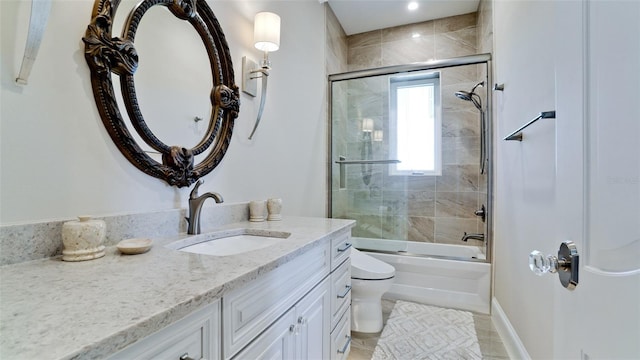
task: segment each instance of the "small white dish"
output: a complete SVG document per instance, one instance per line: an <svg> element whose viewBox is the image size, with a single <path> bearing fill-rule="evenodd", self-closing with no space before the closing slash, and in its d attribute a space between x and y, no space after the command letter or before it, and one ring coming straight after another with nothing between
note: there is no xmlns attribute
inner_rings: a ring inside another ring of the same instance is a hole
<svg viewBox="0 0 640 360"><path fill-rule="evenodd" d="M136 254L141 254L147 252L151 248L152 244L152 240L145 238L134 238L130 239L121 240L117 245L118 250L122 253L131 255Z"/></svg>

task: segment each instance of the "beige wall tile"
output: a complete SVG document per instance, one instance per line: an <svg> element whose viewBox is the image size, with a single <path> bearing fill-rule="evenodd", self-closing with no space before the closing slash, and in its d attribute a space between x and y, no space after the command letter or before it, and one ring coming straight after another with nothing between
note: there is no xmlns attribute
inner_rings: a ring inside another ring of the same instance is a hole
<svg viewBox="0 0 640 360"><path fill-rule="evenodd" d="M366 47L364 46L379 45L382 41L382 30L376 30L368 32L352 35L347 37L348 48Z"/></svg>
<svg viewBox="0 0 640 360"><path fill-rule="evenodd" d="M412 241L430 242L434 242L435 238L435 232L434 219L430 217L409 217L408 220L409 228L408 226L407 240Z"/></svg>
<svg viewBox="0 0 640 360"><path fill-rule="evenodd" d="M382 45L382 66L396 65L433 60L435 56L435 47L434 38L431 36L426 36L424 37L412 38L384 43Z"/></svg>
<svg viewBox="0 0 640 360"><path fill-rule="evenodd" d="M348 65L349 71L351 71L363 69L374 68L382 66L381 55L381 44L377 43L379 44L362 47L350 47L348 53Z"/></svg>
<svg viewBox="0 0 640 360"><path fill-rule="evenodd" d="M382 30L382 42L390 42L402 40L412 39L417 35L420 37L432 37L434 34L434 21L428 21L424 22L401 26L383 29Z"/></svg>
<svg viewBox="0 0 640 360"><path fill-rule="evenodd" d="M477 12L455 16L434 20L435 24L435 33L438 34L465 29L471 27L475 27L477 22Z"/></svg>

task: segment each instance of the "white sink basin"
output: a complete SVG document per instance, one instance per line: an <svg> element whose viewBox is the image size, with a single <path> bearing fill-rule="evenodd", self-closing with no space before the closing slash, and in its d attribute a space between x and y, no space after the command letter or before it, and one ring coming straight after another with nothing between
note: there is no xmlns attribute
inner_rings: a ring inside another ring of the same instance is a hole
<svg viewBox="0 0 640 360"><path fill-rule="evenodd" d="M168 245L166 246L172 249L191 253L218 256L225 256L234 255L265 248L285 240L290 236L290 233L274 231L262 231L254 229L237 229L237 230L197 235Z"/></svg>
<svg viewBox="0 0 640 360"><path fill-rule="evenodd" d="M178 249L181 251L200 254L223 256L233 255L264 248L284 240L283 238L259 236L253 235L238 235L208 241Z"/></svg>

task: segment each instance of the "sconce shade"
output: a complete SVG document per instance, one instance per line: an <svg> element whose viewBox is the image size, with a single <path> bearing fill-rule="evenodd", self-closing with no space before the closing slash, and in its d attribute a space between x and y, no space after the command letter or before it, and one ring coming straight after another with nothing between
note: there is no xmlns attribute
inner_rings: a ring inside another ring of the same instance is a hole
<svg viewBox="0 0 640 360"><path fill-rule="evenodd" d="M373 135L373 141L377 141L378 142L383 141L383 136L384 138L383 131L381 130L374 130Z"/></svg>
<svg viewBox="0 0 640 360"><path fill-rule="evenodd" d="M276 14L268 12L260 12L255 15L254 24L254 46L261 51L272 52L279 49L280 39L280 17Z"/></svg>
<svg viewBox="0 0 640 360"><path fill-rule="evenodd" d="M362 121L362 131L365 132L369 133L373 132L374 128L374 124L373 119L367 118L363 118Z"/></svg>

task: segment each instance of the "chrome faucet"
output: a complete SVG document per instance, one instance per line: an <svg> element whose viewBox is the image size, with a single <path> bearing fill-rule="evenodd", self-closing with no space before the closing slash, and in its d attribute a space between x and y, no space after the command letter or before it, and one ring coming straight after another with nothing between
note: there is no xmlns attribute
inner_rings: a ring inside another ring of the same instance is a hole
<svg viewBox="0 0 640 360"><path fill-rule="evenodd" d="M466 232L464 232L464 234L461 240L467 243L468 239L471 239L483 241L485 240L485 235L481 233L473 233L469 234Z"/></svg>
<svg viewBox="0 0 640 360"><path fill-rule="evenodd" d="M198 190L199 186L203 184L203 180L198 180L190 194L189 201L189 217L185 218L187 220L188 226L187 233L191 235L201 233L200 218L202 206L205 200L209 198L213 198L216 203L222 203L223 199L221 195L217 193L213 192L208 192L198 196Z"/></svg>

